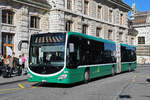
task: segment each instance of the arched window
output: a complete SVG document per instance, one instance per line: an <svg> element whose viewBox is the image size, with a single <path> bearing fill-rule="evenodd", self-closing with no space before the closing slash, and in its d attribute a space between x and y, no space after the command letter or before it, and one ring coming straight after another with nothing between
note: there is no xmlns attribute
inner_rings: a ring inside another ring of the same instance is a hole
<svg viewBox="0 0 150 100"><path fill-rule="evenodd" d="M4 9L6 10L2 10L2 23L10 24L14 24L13 23L14 12L10 10Z"/></svg>

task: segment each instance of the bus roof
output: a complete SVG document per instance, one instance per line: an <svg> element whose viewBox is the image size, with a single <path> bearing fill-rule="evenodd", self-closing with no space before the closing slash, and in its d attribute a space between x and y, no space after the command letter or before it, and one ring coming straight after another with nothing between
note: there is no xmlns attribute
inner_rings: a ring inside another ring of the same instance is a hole
<svg viewBox="0 0 150 100"><path fill-rule="evenodd" d="M107 43L115 44L117 43L109 40L107 40L93 36L87 35L82 33L74 32L49 32L47 33L42 33L36 34L32 34L32 36L45 35L52 34L63 33L63 34L67 33L69 35L67 36L72 35L76 35L81 36L85 38L94 40ZM136 46L126 44L120 43L121 46L132 47L136 48Z"/></svg>
<svg viewBox="0 0 150 100"><path fill-rule="evenodd" d="M71 35L76 35L81 36L85 38L94 40L107 43L116 44L115 42L108 40L107 40L93 36L88 35L80 33L74 32L67 32L68 36Z"/></svg>
<svg viewBox="0 0 150 100"><path fill-rule="evenodd" d="M127 47L132 47L136 48L136 46L125 44L122 43L119 45Z"/></svg>
<svg viewBox="0 0 150 100"><path fill-rule="evenodd" d="M40 33L30 35L32 36L38 36L51 34L61 34L59 33L65 34L67 32L49 32L45 33Z"/></svg>

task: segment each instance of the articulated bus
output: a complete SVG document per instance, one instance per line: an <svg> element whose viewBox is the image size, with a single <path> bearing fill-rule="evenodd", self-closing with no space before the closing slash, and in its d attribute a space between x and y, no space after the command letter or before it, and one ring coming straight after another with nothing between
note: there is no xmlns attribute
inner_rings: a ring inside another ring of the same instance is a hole
<svg viewBox="0 0 150 100"><path fill-rule="evenodd" d="M135 69L136 67L136 47L130 45L117 43L92 36L86 35L81 33L71 32L66 32L62 33L61 32L57 33L49 33L37 34L33 34L30 39L29 56L28 76L28 81L33 82L59 83L65 84L69 84L77 82L82 81L88 82L90 79L112 74L112 75L123 72L124 71L130 71ZM117 50L118 46L120 48Z"/></svg>

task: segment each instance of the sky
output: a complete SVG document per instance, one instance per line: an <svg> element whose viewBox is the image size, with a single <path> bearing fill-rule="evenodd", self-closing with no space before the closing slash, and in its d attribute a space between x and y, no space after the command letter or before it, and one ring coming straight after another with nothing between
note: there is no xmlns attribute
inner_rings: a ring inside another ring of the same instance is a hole
<svg viewBox="0 0 150 100"><path fill-rule="evenodd" d="M123 1L131 7L131 6L133 2L134 1L135 1L136 5L136 9L139 11L143 12L144 11L150 11L150 0L122 0Z"/></svg>

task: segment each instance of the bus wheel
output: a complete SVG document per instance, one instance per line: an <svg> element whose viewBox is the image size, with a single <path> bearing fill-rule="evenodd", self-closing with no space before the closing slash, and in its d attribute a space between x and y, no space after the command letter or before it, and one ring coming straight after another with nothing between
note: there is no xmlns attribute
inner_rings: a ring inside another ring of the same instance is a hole
<svg viewBox="0 0 150 100"><path fill-rule="evenodd" d="M115 67L112 67L112 76L116 75L115 74Z"/></svg>
<svg viewBox="0 0 150 100"><path fill-rule="evenodd" d="M84 73L84 82L87 83L90 79L89 69L88 71L87 69Z"/></svg>

